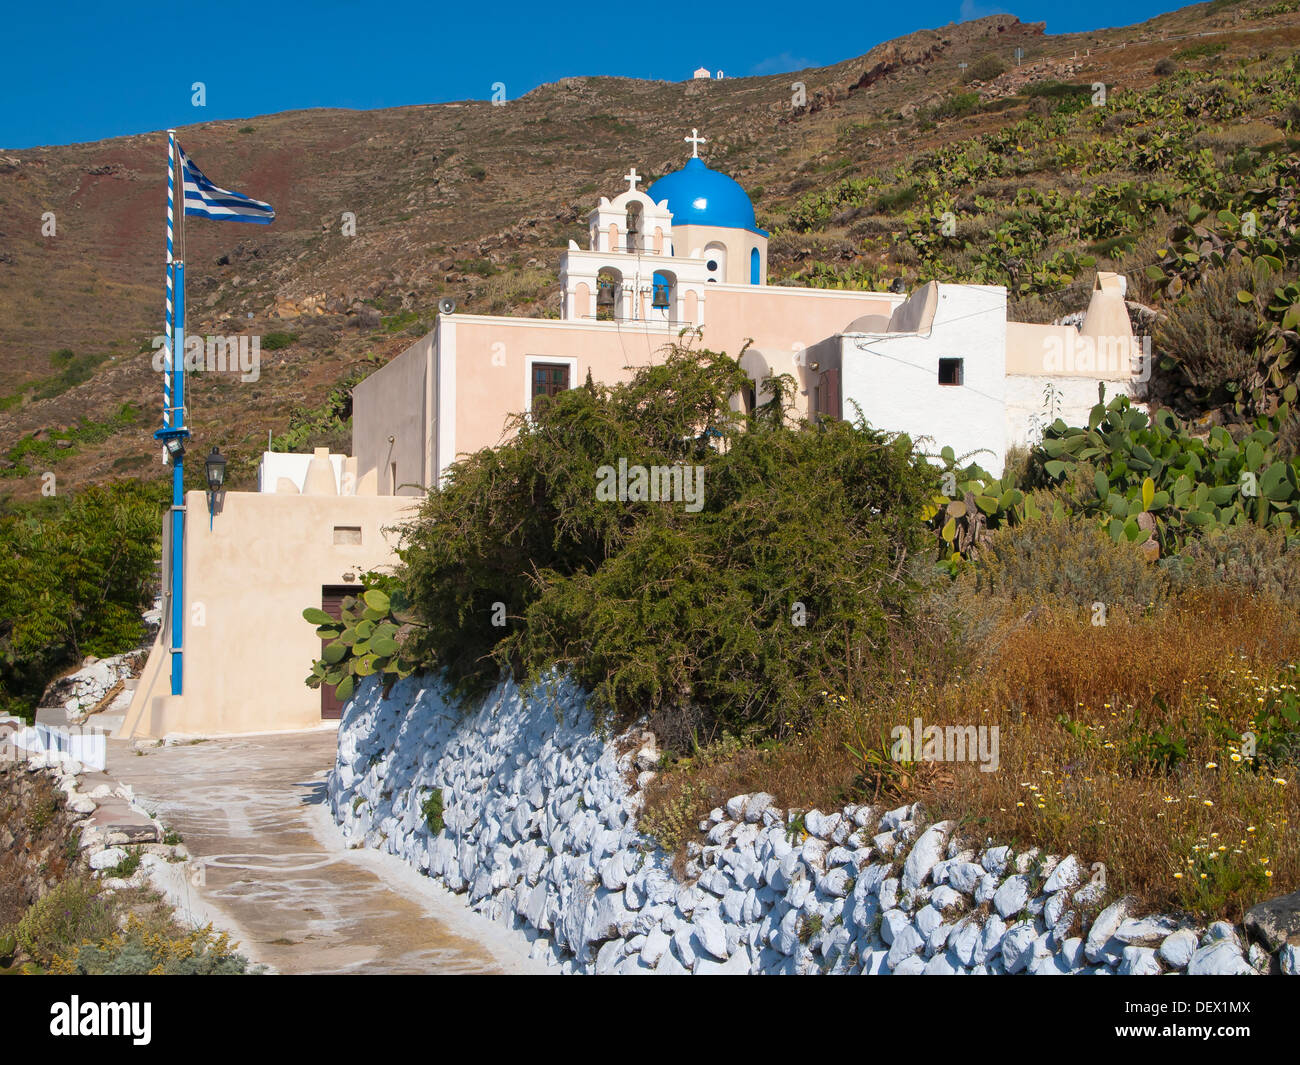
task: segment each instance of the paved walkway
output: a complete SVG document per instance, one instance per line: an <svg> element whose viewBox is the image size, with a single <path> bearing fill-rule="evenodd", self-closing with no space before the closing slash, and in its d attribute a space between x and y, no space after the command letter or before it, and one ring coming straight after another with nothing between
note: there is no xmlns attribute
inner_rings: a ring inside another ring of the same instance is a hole
<svg viewBox="0 0 1300 1065"><path fill-rule="evenodd" d="M337 734L327 731L211 740L185 745L137 750L125 742L110 742L107 774L134 787L138 802L180 835L196 862L160 870L168 893L181 910L200 923L211 920L240 940L242 954L281 973L474 973L543 971L541 964L527 961L524 939L470 911L464 903L395 857L367 849L347 849L329 814L324 779L333 762ZM202 883L184 873L202 859Z"/></svg>

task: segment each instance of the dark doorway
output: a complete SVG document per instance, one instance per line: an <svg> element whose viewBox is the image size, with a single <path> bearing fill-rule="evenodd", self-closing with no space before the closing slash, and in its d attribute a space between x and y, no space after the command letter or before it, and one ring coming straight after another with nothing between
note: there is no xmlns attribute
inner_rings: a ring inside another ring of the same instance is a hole
<svg viewBox="0 0 1300 1065"><path fill-rule="evenodd" d="M343 599L356 595L356 589L346 586L323 586L321 609L335 619L340 619ZM321 720L338 720L342 717L343 702L336 697L334 688L327 684L322 684L320 689L321 699Z"/></svg>

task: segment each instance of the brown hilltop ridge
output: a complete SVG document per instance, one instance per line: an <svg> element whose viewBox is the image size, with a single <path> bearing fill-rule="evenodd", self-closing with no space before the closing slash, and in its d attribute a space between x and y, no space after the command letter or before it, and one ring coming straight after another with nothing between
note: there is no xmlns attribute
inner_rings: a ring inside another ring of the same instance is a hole
<svg viewBox="0 0 1300 1065"><path fill-rule="evenodd" d="M1229 58L1297 47L1300 14L1241 22L1241 10L1266 0L1246 0L1225 12L1200 4L1130 27L1053 36L1043 26L1002 14L907 35L830 66L779 75L673 82L587 75L564 78L497 106L479 99L372 111L306 110L183 127L178 138L213 180L274 204L278 220L268 228L190 220L186 228L190 332L288 334L287 346L263 349L260 379L245 383L229 372L195 376L190 395L196 447L216 443L245 465L298 408L317 406L340 380L393 356L431 325L439 298L452 296L466 313L557 314L556 264L569 239L585 242L585 215L600 195L619 189L629 165L651 180L685 162L684 135L695 126L707 137L706 161L746 185L764 227L774 231L770 274L778 281L796 272L809 251L780 231L798 197L850 177L892 168L939 144L1003 125L1023 114L1023 106L921 127L915 112L965 89L960 64L995 55L1010 67L1017 44L1026 50L1016 81L1064 79L1139 87L1151 83L1153 65L1186 44L1162 36L1218 34ZM40 491L39 471L15 468L11 448L24 437L109 418L128 401L140 408L135 424L64 450L55 468L61 488L123 474L153 476L163 472L151 436L160 402L150 343L162 321L165 133L154 132L83 144L0 151L0 497L32 498ZM91 369L59 384L53 353L63 348L89 360ZM854 262L855 244L843 239L821 257ZM57 237L40 235L44 212L56 215ZM795 81L805 84L806 106L791 108ZM342 234L345 211L356 217L355 237Z"/></svg>
<svg viewBox="0 0 1300 1065"><path fill-rule="evenodd" d="M925 66L939 59L949 50L965 51L983 41L1008 51L1020 42L1041 38L1045 35L1046 23L1023 23L1014 15L996 14L947 27L943 30L922 30L878 45L860 58L826 68L832 79L827 87L810 94L806 106L782 111L780 121L784 123L796 121L804 115L814 113L905 69Z"/></svg>

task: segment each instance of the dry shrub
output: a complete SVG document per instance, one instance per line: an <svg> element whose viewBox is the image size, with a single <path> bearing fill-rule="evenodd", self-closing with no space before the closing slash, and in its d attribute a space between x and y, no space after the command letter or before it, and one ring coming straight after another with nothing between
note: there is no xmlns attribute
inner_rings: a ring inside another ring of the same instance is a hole
<svg viewBox="0 0 1300 1065"><path fill-rule="evenodd" d="M1260 314L1254 304L1244 304L1237 298L1240 291L1256 292L1256 281L1249 267L1238 261L1219 269L1208 270L1189 293L1169 308L1166 317L1160 320L1154 338L1157 354L1173 358L1186 381L1207 397L1221 399L1228 394L1227 386L1249 381L1260 363L1255 345L1261 328ZM1261 279L1258 291L1267 292L1272 290L1272 279Z"/></svg>
<svg viewBox="0 0 1300 1065"><path fill-rule="evenodd" d="M1103 624L1094 624L1092 618L1043 608L1039 618L1006 634L986 674L990 691L1004 706L1030 714L1054 714L1072 711L1078 704L1133 703L1145 706L1161 700L1175 715L1188 690L1196 691L1227 659L1237 656L1274 666L1300 654L1300 631L1293 613L1273 603L1222 592L1204 592L1179 603L1177 608L1134 618L1120 611L1108 611Z"/></svg>
<svg viewBox="0 0 1300 1065"><path fill-rule="evenodd" d="M1118 607L1137 611L1165 602L1169 584L1162 570L1149 564L1139 547L1126 542L1116 545L1092 518L1068 518L1060 521L1046 515L992 532L981 549L979 566L974 575L976 594L991 592L1005 600L1025 600L1033 604L1058 602L1090 607L1095 603L1104 603L1109 610Z"/></svg>
<svg viewBox="0 0 1300 1065"><path fill-rule="evenodd" d="M1116 269L1127 277L1127 299L1148 306L1157 300L1163 282L1150 279L1146 273L1148 267L1158 263L1162 258L1163 250L1168 246L1169 216L1163 210L1155 213L1148 224L1129 247L1119 254Z"/></svg>
<svg viewBox="0 0 1300 1065"><path fill-rule="evenodd" d="M1001 770L989 774L963 764L952 788L929 797L937 816L973 816L983 836L1106 863L1112 890L1134 892L1152 909L1184 909L1202 916L1239 918L1251 904L1293 888L1300 879L1300 841L1287 829L1298 813L1292 766L1268 766L1243 759L1238 737L1256 724L1259 702L1288 677L1275 663L1296 653L1295 620L1271 605L1259 609L1239 600L1240 612L1220 602L1112 628L1084 655L1061 655L1060 640L1070 632L1055 624L1027 635L996 675L997 687L980 693L1001 707L999 687L1022 684L1021 702L1038 710L1001 709ZM1081 644L1088 638L1082 622L1073 634ZM1274 623L1284 631L1276 637L1266 631ZM1254 651L1243 658L1238 646Z"/></svg>
<svg viewBox="0 0 1300 1065"><path fill-rule="evenodd" d="M1068 288L1041 293L1036 293L1009 299L1007 307L1008 320L1025 323L1049 324L1069 314L1086 310L1087 290L1077 285Z"/></svg>
<svg viewBox="0 0 1300 1065"><path fill-rule="evenodd" d="M1257 764L1241 757L1238 736L1255 725L1260 703L1295 680L1282 666L1300 657L1300 622L1291 606L1224 589L1192 592L1144 612L1108 611L1105 626L1093 625L1091 612L1060 601L1023 614L1008 600L986 596L980 601L992 634L949 667L920 673L901 665L891 685L862 700L831 692L813 727L780 743L686 760L662 773L651 787L643 827L675 825L672 847L696 836L697 822L732 795L764 789L784 807L829 809L850 801L869 802L881 809L920 799L934 817L955 817L969 836L1105 863L1112 892L1134 891L1147 907L1238 919L1246 907L1300 884L1300 838L1287 830L1300 813L1292 766ZM998 726L998 770L985 772L977 762L902 764L889 761L890 729L909 728L918 717L925 726ZM899 647L899 662L925 661L932 652Z"/></svg>
<svg viewBox="0 0 1300 1065"><path fill-rule="evenodd" d="M1300 539L1253 523L1216 530L1190 543L1179 556L1170 560L1169 572L1175 587L1206 587L1231 585L1246 593L1285 602L1300 602Z"/></svg>
<svg viewBox="0 0 1300 1065"><path fill-rule="evenodd" d="M1282 134L1276 127L1266 122L1248 121L1239 124L1209 127L1198 132L1193 139L1194 146L1211 148L1220 157L1226 156L1230 157L1242 149L1274 143L1281 139Z"/></svg>

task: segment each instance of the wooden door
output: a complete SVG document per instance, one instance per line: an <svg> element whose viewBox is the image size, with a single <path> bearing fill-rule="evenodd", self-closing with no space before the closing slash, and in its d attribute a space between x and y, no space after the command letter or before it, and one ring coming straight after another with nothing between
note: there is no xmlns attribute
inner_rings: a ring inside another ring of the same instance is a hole
<svg viewBox="0 0 1300 1065"><path fill-rule="evenodd" d="M347 597L357 595L357 589L346 586L323 586L321 609L336 620L340 618L342 602ZM320 689L321 699L321 719L326 720L338 720L342 717L343 702L336 697L334 688L327 684L322 684ZM322 640L322 647L326 643Z"/></svg>

